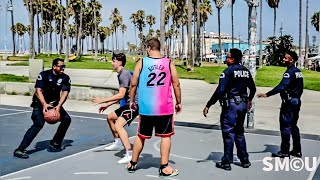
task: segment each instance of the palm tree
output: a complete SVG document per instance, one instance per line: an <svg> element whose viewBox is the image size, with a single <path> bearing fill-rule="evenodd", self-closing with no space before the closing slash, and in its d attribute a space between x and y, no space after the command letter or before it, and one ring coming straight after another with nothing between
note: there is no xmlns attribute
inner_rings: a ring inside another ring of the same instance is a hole
<svg viewBox="0 0 320 180"><path fill-rule="evenodd" d="M19 53L22 53L22 43L23 37L21 37L25 34L26 30L26 27L21 23L17 23L15 26L15 31L17 32L19 39L18 37L19 41L18 39L19 43Z"/></svg>
<svg viewBox="0 0 320 180"><path fill-rule="evenodd" d="M137 47L137 35L136 31L137 17L136 13L132 13L130 17L131 22L134 24L135 38L135 44Z"/></svg>
<svg viewBox="0 0 320 180"><path fill-rule="evenodd" d="M197 28L196 33L195 41L196 45L196 54L195 52L196 62L199 67L200 65L200 48L201 42L200 33L201 35L200 30L201 27L200 22L201 24L200 19L200 3L199 1L201 0L196 0L196 12L197 10L196 19L196 23L197 21L196 28Z"/></svg>
<svg viewBox="0 0 320 180"><path fill-rule="evenodd" d="M113 11L112 9L111 17L110 15L109 21L110 19L115 28L115 33L116 39L115 37L116 45L116 49L120 49L118 47L118 36L117 31L118 33L118 27L120 27L122 23L123 19L122 21L122 16L120 15L120 11L116 8L115 7Z"/></svg>
<svg viewBox="0 0 320 180"><path fill-rule="evenodd" d="M102 55L104 52L104 42L107 36L107 31L106 27L104 27L100 26L99 28L98 26L98 32L100 40L102 52L101 50Z"/></svg>
<svg viewBox="0 0 320 180"><path fill-rule="evenodd" d="M302 0L299 0L299 55L298 66L301 67L301 61L300 63L301 59L302 51L301 52L302 44Z"/></svg>
<svg viewBox="0 0 320 180"><path fill-rule="evenodd" d="M188 0L188 24L187 28L188 40L188 59L187 70L189 71L193 71L194 69L193 70L194 63L193 65L192 46L192 12L193 14L192 0Z"/></svg>
<svg viewBox="0 0 320 180"><path fill-rule="evenodd" d="M12 8L10 11L11 15L11 25L13 28L14 24L14 20L13 11L13 7L12 0L9 1L9 2ZM13 49L13 56L15 56L16 47L14 46L16 46L15 39L15 33L13 30L12 35Z"/></svg>
<svg viewBox="0 0 320 180"><path fill-rule="evenodd" d="M143 10L138 10L136 13L137 20L136 23L137 27L139 31L140 43L140 51L144 50L143 49L143 38L142 40L143 34L143 29L146 25L145 22L145 11Z"/></svg>
<svg viewBox="0 0 320 180"><path fill-rule="evenodd" d="M273 36L276 36L276 10L278 7L280 0L267 0L269 7L274 9L274 27ZM300 1L302 0L298 0Z"/></svg>
<svg viewBox="0 0 320 180"><path fill-rule="evenodd" d="M146 22L149 26L149 31L155 23L156 19L153 15L149 15L147 16L146 17Z"/></svg>
<svg viewBox="0 0 320 180"><path fill-rule="evenodd" d="M216 7L218 11L218 30L219 42L219 46L218 55L220 59L219 58L218 64L220 65L222 53L221 37L221 32L220 27L221 29L220 12L221 9L224 5L224 0L214 0Z"/></svg>
<svg viewBox="0 0 320 180"><path fill-rule="evenodd" d="M231 0L231 17L232 31L232 47L234 47L234 14L233 16L234 12L234 6L235 0Z"/></svg>
<svg viewBox="0 0 320 180"><path fill-rule="evenodd" d="M164 52L165 33L165 0L161 0L160 9L161 9L160 12L160 37L161 51L162 56Z"/></svg>
<svg viewBox="0 0 320 180"><path fill-rule="evenodd" d="M32 59L34 59L35 54L34 51L35 53L34 46L34 15L33 2L30 0L24 0L24 3L27 9L28 13L29 21L31 26L30 31L29 47L30 57Z"/></svg>
<svg viewBox="0 0 320 180"><path fill-rule="evenodd" d="M68 62L69 60L69 2L70 1L66 0L66 29L65 27L66 31L66 41L65 45L66 49L65 55L66 54L65 58L65 62Z"/></svg>
<svg viewBox="0 0 320 180"><path fill-rule="evenodd" d="M127 28L128 27L124 24L123 23L120 27L122 32L122 47L123 45L122 49L124 53L124 34Z"/></svg>
<svg viewBox="0 0 320 180"><path fill-rule="evenodd" d="M320 10L319 12L315 12L311 18L311 23L316 29L316 31L319 31L319 20Z"/></svg>
<svg viewBox="0 0 320 180"><path fill-rule="evenodd" d="M306 27L305 42L305 59L306 61L308 57L309 45L309 38L308 25L309 21L308 23L308 12L309 0L306 0Z"/></svg>

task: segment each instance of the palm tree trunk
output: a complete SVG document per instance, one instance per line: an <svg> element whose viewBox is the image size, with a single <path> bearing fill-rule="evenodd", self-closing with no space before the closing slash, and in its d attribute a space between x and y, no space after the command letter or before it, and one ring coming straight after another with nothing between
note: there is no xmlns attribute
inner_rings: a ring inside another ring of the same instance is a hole
<svg viewBox="0 0 320 180"><path fill-rule="evenodd" d="M222 51L221 36L221 26L220 17L221 19L220 14L220 10L222 9L218 8L218 29L219 43L218 58L218 64L220 67L220 63L222 59Z"/></svg>
<svg viewBox="0 0 320 180"><path fill-rule="evenodd" d="M301 60L302 54L301 50L302 46L302 0L299 0L299 56L298 65L301 69Z"/></svg>
<svg viewBox="0 0 320 180"><path fill-rule="evenodd" d="M179 59L183 59L183 57L185 54L185 43L184 30L184 26L182 23L181 37L182 41L181 39L181 54L182 58Z"/></svg>
<svg viewBox="0 0 320 180"><path fill-rule="evenodd" d="M34 17L33 8L32 1L30 0L31 1L27 1L29 9L28 8L29 12L30 28L30 35L29 46L30 58L33 59L34 59L35 54L34 51Z"/></svg>
<svg viewBox="0 0 320 180"><path fill-rule="evenodd" d="M39 13L37 13L37 29L38 43L38 48L37 52L40 53L41 53L41 36L39 30L40 26Z"/></svg>
<svg viewBox="0 0 320 180"><path fill-rule="evenodd" d="M164 55L165 47L165 0L161 0L161 9L160 13L161 11L160 18L160 38L161 50L161 54Z"/></svg>
<svg viewBox="0 0 320 180"><path fill-rule="evenodd" d="M188 24L187 28L188 40L188 64L187 69L188 71L192 71L194 70L193 67L194 63L193 65L192 46L192 13L193 9L192 4L192 0L188 0Z"/></svg>
<svg viewBox="0 0 320 180"><path fill-rule="evenodd" d="M263 63L262 56L263 58L262 53L262 1L264 0L260 0L260 5L259 3L260 7L260 14L259 12L260 16L260 20L259 24L260 22L259 33L259 47L260 45L259 52L259 66L262 67L263 65Z"/></svg>
<svg viewBox="0 0 320 180"><path fill-rule="evenodd" d="M61 15L60 24L60 38L59 41L60 39L59 48L59 56L61 56L63 48L63 14L61 9L61 12L60 17ZM60 4L62 7L62 0L60 0Z"/></svg>
<svg viewBox="0 0 320 180"><path fill-rule="evenodd" d="M52 32L54 31L50 31L49 36L49 55L53 54L52 53Z"/></svg>
<svg viewBox="0 0 320 180"><path fill-rule="evenodd" d="M234 8L233 10L234 6L234 2L233 4L231 0L231 17L232 31L232 48L234 48L234 14L233 16L234 12ZM239 48L240 50L240 47Z"/></svg>
<svg viewBox="0 0 320 180"><path fill-rule="evenodd" d="M95 30L94 28L95 32L95 55L94 60L97 61L98 51L98 38L97 27L96 12L96 5L94 5L94 24Z"/></svg>
<svg viewBox="0 0 320 180"><path fill-rule="evenodd" d="M80 2L80 24L78 30L77 45L77 51L76 55L79 56L80 56L81 51L80 47L80 43L82 34L82 18L83 14L82 9L82 2Z"/></svg>
<svg viewBox="0 0 320 180"><path fill-rule="evenodd" d="M65 58L65 62L68 62L69 60L69 15L70 14L66 13L66 43L65 48L66 46L66 53L65 51L66 56ZM69 3L69 2L70 1L66 0L66 9L68 9Z"/></svg>
<svg viewBox="0 0 320 180"><path fill-rule="evenodd" d="M124 31L122 34L122 45L123 47L122 48L124 53Z"/></svg>
<svg viewBox="0 0 320 180"><path fill-rule="evenodd" d="M274 25L273 36L276 37L276 6L274 9Z"/></svg>
<svg viewBox="0 0 320 180"><path fill-rule="evenodd" d="M14 31L12 31L12 35L13 47L13 55L14 57L16 52L16 48L15 35L16 35ZM14 22L13 9L11 11L11 27L15 26L14 25ZM10 3L12 7L12 0L10 0Z"/></svg>
<svg viewBox="0 0 320 180"><path fill-rule="evenodd" d="M305 63L308 57L309 45L309 39L308 24L308 12L309 4L309 0L306 0L306 32L305 37L306 35L305 40L305 59L304 64L307 64Z"/></svg>
<svg viewBox="0 0 320 180"><path fill-rule="evenodd" d="M196 27L197 25L196 45L196 61L198 66L200 66L200 49L201 45L200 32L200 7L199 0L197 0L197 23Z"/></svg>

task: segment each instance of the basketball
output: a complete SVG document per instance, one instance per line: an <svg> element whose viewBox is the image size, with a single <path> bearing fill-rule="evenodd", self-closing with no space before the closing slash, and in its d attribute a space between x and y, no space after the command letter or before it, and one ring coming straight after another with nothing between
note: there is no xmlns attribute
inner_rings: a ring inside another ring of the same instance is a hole
<svg viewBox="0 0 320 180"><path fill-rule="evenodd" d="M49 124L54 124L58 122L59 120L60 122L60 113L54 109L51 109L49 110L44 113L44 117L45 121Z"/></svg>

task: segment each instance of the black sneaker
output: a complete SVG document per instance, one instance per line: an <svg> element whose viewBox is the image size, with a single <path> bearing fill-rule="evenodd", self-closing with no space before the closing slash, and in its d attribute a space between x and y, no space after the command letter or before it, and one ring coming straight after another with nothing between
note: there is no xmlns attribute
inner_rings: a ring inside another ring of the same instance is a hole
<svg viewBox="0 0 320 180"><path fill-rule="evenodd" d="M26 150L17 149L15 150L13 155L16 157L23 159L28 159L29 157Z"/></svg>
<svg viewBox="0 0 320 180"><path fill-rule="evenodd" d="M180 172L176 169L174 169L171 167L173 171L171 172L173 173L168 174L164 173L163 170L165 168L167 167L164 167L164 168L160 169L162 168L159 168L159 177L170 177L177 176L179 173Z"/></svg>
<svg viewBox="0 0 320 180"><path fill-rule="evenodd" d="M280 151L276 153L272 153L272 157L277 157L282 158L289 157L290 158L289 154L285 154Z"/></svg>
<svg viewBox="0 0 320 180"><path fill-rule="evenodd" d="M217 168L219 168L229 171L231 170L231 165L229 163L217 162L216 165Z"/></svg>
<svg viewBox="0 0 320 180"><path fill-rule="evenodd" d="M126 169L129 173L134 173L137 169L137 164L133 165L131 163L131 161L129 162L130 166L129 168L127 164Z"/></svg>
<svg viewBox="0 0 320 180"><path fill-rule="evenodd" d="M252 164L248 161L244 162L241 162L241 166L244 168L249 168L251 165Z"/></svg>
<svg viewBox="0 0 320 180"><path fill-rule="evenodd" d="M292 156L294 156L300 158L302 157L302 153L300 152L290 151L289 155L290 154Z"/></svg>
<svg viewBox="0 0 320 180"><path fill-rule="evenodd" d="M65 148L64 147L57 143L51 142L50 141L49 147L53 149L55 151L61 151Z"/></svg>

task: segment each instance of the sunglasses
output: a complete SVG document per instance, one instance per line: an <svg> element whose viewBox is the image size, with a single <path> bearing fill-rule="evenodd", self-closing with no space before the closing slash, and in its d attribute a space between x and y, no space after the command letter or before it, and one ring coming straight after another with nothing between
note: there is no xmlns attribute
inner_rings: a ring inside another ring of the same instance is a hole
<svg viewBox="0 0 320 180"><path fill-rule="evenodd" d="M59 67L61 69L65 69L66 65L59 65L61 66L56 66Z"/></svg>
<svg viewBox="0 0 320 180"><path fill-rule="evenodd" d="M225 57L228 58L232 58L234 57L228 56Z"/></svg>

